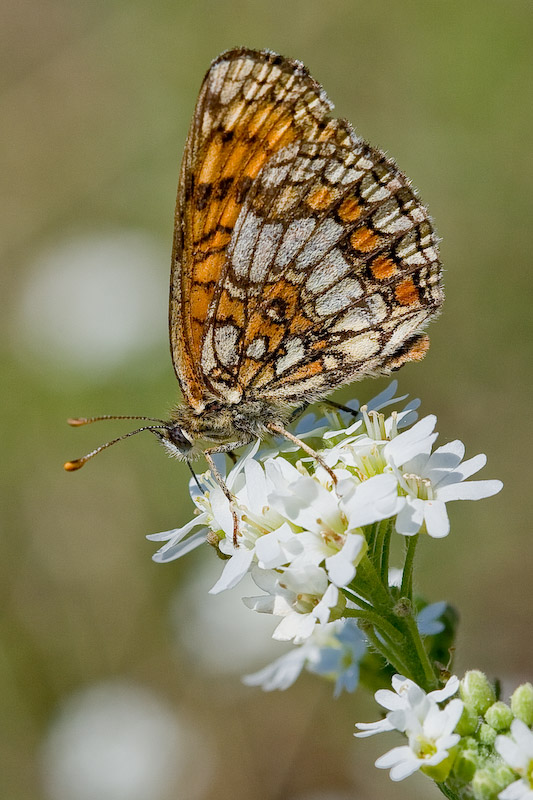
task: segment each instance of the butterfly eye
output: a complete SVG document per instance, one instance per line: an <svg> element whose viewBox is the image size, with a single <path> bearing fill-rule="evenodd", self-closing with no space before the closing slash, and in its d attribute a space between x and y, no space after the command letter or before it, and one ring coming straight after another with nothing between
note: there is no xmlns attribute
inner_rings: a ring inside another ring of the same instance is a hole
<svg viewBox="0 0 533 800"><path fill-rule="evenodd" d="M178 447L184 450L189 450L193 444L192 438L188 435L184 429L177 425L167 427L167 434L169 439Z"/></svg>

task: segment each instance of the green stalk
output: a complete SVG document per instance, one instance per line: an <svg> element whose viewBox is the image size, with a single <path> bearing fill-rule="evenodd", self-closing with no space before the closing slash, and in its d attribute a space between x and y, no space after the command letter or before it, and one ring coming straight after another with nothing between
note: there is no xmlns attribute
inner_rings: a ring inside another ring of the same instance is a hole
<svg viewBox="0 0 533 800"><path fill-rule="evenodd" d="M381 560L381 555L383 548L384 526L383 522L379 522L375 524L376 530L374 538L374 545L371 554L371 560L373 564L379 564ZM369 555L370 553L370 547L369 549Z"/></svg>
<svg viewBox="0 0 533 800"><path fill-rule="evenodd" d="M401 597L407 597L410 601L412 598L412 578L414 559L417 542L418 542L419 534L417 534L408 538L406 555L404 564L401 587Z"/></svg>
<svg viewBox="0 0 533 800"><path fill-rule="evenodd" d="M426 650L415 620L411 612L403 620L408 630L410 639L414 647L417 658L417 666L421 667L424 675L424 682L419 684L427 691L431 691L439 687L439 682L428 654Z"/></svg>
<svg viewBox="0 0 533 800"><path fill-rule="evenodd" d="M378 534L380 523L373 523L369 528L369 532L367 537L368 551L371 555L372 559L373 558L375 551L377 532Z"/></svg>
<svg viewBox="0 0 533 800"><path fill-rule="evenodd" d="M370 611L374 610L373 606L362 597L359 589L355 590L350 587L345 587L340 589L346 597L350 600L355 603L361 608Z"/></svg>
<svg viewBox="0 0 533 800"><path fill-rule="evenodd" d="M390 663L396 672L404 675L409 672L406 664L404 663L402 658L394 651L391 652L390 648L385 648L383 644L376 634L370 622L369 623L361 622L361 629L376 651L382 655L388 663Z"/></svg>
<svg viewBox="0 0 533 800"><path fill-rule="evenodd" d="M374 606L378 610L383 609L386 611L390 611L392 607L392 599L388 588L382 584L379 574L366 554L358 566L358 574L360 573L364 583L368 586L371 592ZM357 576L353 586L357 587Z"/></svg>
<svg viewBox="0 0 533 800"><path fill-rule="evenodd" d="M381 580L384 585L388 587L389 560L390 548L390 544L393 527L393 523L392 520L387 520L381 523L381 526L384 530L382 540L382 547L380 569Z"/></svg>

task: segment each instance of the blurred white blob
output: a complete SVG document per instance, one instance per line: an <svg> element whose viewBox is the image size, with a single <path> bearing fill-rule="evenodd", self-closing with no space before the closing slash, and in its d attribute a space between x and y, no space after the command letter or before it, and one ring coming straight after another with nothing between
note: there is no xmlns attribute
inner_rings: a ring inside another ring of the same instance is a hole
<svg viewBox="0 0 533 800"><path fill-rule="evenodd" d="M28 351L30 362L45 368L49 366L96 376L108 373L133 354L151 348L155 343L164 342L167 336L168 281L166 277L169 254L154 237L138 231L114 231L68 238L39 254L27 274L15 315L15 345Z"/></svg>
<svg viewBox="0 0 533 800"><path fill-rule="evenodd" d="M198 557L192 579L178 590L171 604L171 619L179 638L178 652L185 648L192 661L206 673L213 674L244 675L265 665L274 658L282 655L288 649L271 639L276 623L271 615L254 613L243 604L242 597L257 592L257 588L247 575L236 589L216 595L207 594L220 575L220 562L209 546L205 545L206 553L203 562Z"/></svg>
<svg viewBox="0 0 533 800"><path fill-rule="evenodd" d="M99 684L74 694L66 702L53 722L41 747L41 765L46 796L52 800L171 800L179 796L194 799L203 796L211 779L212 769L204 754L208 749L200 733L175 715L160 698L148 690L124 681L115 680ZM190 769L196 760L196 770ZM203 768L197 769L200 760Z"/></svg>

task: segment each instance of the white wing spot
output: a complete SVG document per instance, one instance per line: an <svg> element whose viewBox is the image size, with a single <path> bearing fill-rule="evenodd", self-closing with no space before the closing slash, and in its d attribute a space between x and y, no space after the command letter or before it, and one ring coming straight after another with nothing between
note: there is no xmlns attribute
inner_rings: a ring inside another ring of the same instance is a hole
<svg viewBox="0 0 533 800"><path fill-rule="evenodd" d="M237 220L236 230L238 230L234 244L233 251L230 255L232 266L238 276L242 277L248 277L248 273L251 257L258 237L261 224L261 219L252 213L247 213L244 217L240 227Z"/></svg>
<svg viewBox="0 0 533 800"><path fill-rule="evenodd" d="M285 233L279 250L276 259L276 266L283 268L289 264L302 245L309 237L316 226L316 221L312 218L301 218L290 223Z"/></svg>
<svg viewBox="0 0 533 800"><path fill-rule="evenodd" d="M311 272L306 282L305 288L311 294L317 293L327 288L341 279L350 271L351 266L344 258L338 249L334 249L325 257L323 262L316 266Z"/></svg>
<svg viewBox="0 0 533 800"><path fill-rule="evenodd" d="M221 102L225 105L231 102L231 101L238 93L240 89L241 85L239 82L233 81L226 81L223 86L220 95Z"/></svg>
<svg viewBox="0 0 533 800"><path fill-rule="evenodd" d="M273 224L265 224L262 229L256 244L249 276L250 281L255 282L261 282L266 278L270 265L283 231L283 227L281 223L275 223Z"/></svg>
<svg viewBox="0 0 533 800"><path fill-rule="evenodd" d="M362 288L359 282L354 278L346 278L335 285L323 295L317 298L315 302L315 307L316 313L320 316L327 316L343 310L349 306L363 294Z"/></svg>
<svg viewBox="0 0 533 800"><path fill-rule="evenodd" d="M305 269L311 267L319 261L328 250L332 249L337 242L342 236L345 230L343 226L330 219L325 219L313 235L304 246L296 260L295 265L296 269Z"/></svg>
<svg viewBox="0 0 533 800"><path fill-rule="evenodd" d="M262 337L258 337L251 342L248 346L246 352L247 357L258 360L262 358L262 357L266 351L266 340Z"/></svg>
<svg viewBox="0 0 533 800"><path fill-rule="evenodd" d="M286 347L286 354L278 359L276 363L276 372L278 375L298 363L303 358L305 351L302 341L299 337L294 337L287 342Z"/></svg>
<svg viewBox="0 0 533 800"><path fill-rule="evenodd" d="M239 352L238 354L237 344L239 336L239 329L230 324L215 328L215 348L219 361L225 366L231 366L237 364Z"/></svg>

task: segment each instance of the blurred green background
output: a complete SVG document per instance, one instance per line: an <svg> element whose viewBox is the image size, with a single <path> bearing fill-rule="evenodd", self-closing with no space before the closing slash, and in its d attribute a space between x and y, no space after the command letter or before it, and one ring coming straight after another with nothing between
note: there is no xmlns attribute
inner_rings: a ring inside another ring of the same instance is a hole
<svg viewBox="0 0 533 800"><path fill-rule="evenodd" d="M377 718L371 699L360 694L333 701L329 685L307 675L285 693L266 694L241 686L240 677L282 653L238 599L206 596L219 566L209 548L166 566L154 565L145 534L182 525L191 515L185 466L169 461L150 436L138 436L71 476L60 465L124 430L118 422L76 431L65 426L67 416L104 413L164 415L179 396L166 344L167 284L178 166L197 91L209 62L231 46L267 47L304 61L357 132L392 155L422 193L441 236L447 298L443 315L430 329L432 347L425 361L399 372L400 389L423 398L422 411L439 415L440 443L460 437L471 455L485 451L490 461L480 477L503 479L506 489L494 499L451 506L451 536L420 546L419 589L432 600L448 599L462 611L456 668L480 667L510 688L533 675L531 624L532 506L531 476L531 303L533 9L530 0L363 2L359 0L232 1L138 0L4 0L2 27L2 254L4 361L3 462L4 522L1 540L0 796L12 800L226 800L371 800L376 797L421 798L441 796L419 775L396 787L371 765L376 755L399 742L352 739L353 723ZM119 772L121 751L132 783L107 785L90 759L99 752L107 777ZM387 381L369 381L338 393L337 400L372 397Z"/></svg>

